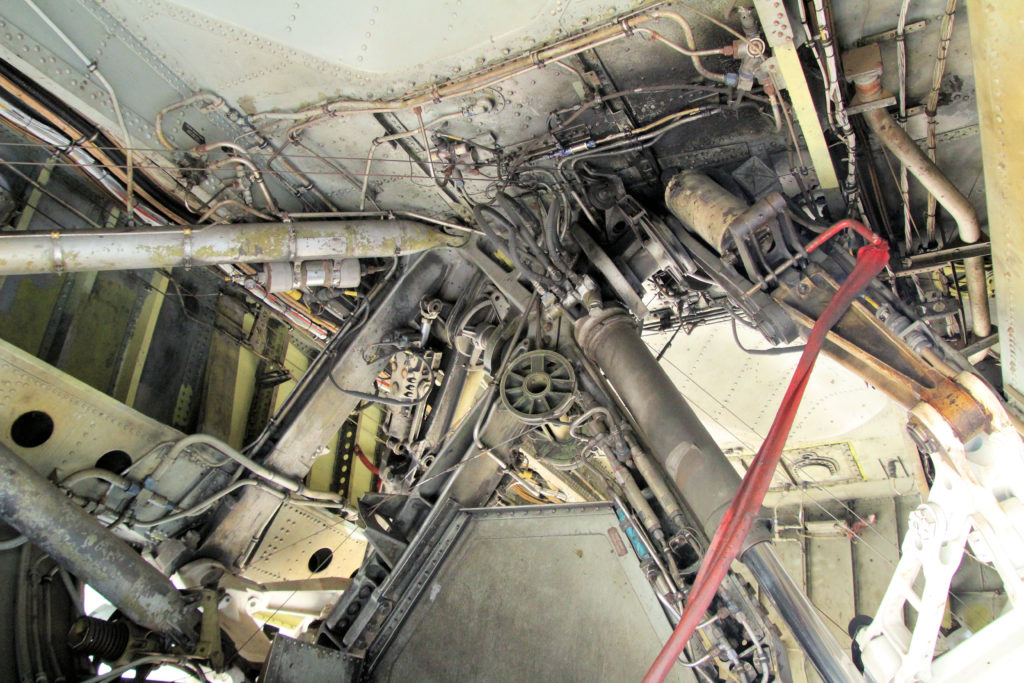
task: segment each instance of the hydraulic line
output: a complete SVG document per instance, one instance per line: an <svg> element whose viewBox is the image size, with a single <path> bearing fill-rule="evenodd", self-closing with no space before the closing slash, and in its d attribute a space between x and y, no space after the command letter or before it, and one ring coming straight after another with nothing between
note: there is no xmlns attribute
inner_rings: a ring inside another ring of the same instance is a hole
<svg viewBox="0 0 1024 683"><path fill-rule="evenodd" d="M333 100L291 112L275 111L256 113L249 118L254 121L262 119L279 119L301 121L288 130L290 135L316 122L347 114L389 113L439 103L445 100L475 93L531 71L632 35L636 29L659 19L667 19L682 28L687 48L672 44L671 48L690 56L696 69L708 80L725 81L724 75L711 72L700 63L701 51L697 51L689 23L678 13L654 9L648 14L638 13L607 24L582 35L573 36L471 74L461 79L434 86L429 89L406 94L396 99L368 101L352 100Z"/></svg>
<svg viewBox="0 0 1024 683"><path fill-rule="evenodd" d="M767 436L720 523L690 593L680 622L645 677L644 682L660 682L667 676L713 599L733 560L743 552L743 544L756 519L776 468L818 355L824 344L827 333L837 323L857 297L888 263L889 257L888 245L858 222L847 219L834 225L814 242L827 239L843 229L851 228L864 235L871 235L868 245L859 249L855 268L833 297L813 327L791 382ZM836 666L835 662L813 662L827 680L835 680L827 674Z"/></svg>
<svg viewBox="0 0 1024 683"><path fill-rule="evenodd" d="M205 434L193 434L182 439L174 445L165 457L167 461L172 461L185 450L196 445L205 445L225 456L225 460L220 465L232 460L240 464L258 477L277 485L289 491L310 499L327 501L337 503L341 502L339 495L334 493L317 491L310 489L303 484L277 472L271 470L240 453L222 441L212 436Z"/></svg>

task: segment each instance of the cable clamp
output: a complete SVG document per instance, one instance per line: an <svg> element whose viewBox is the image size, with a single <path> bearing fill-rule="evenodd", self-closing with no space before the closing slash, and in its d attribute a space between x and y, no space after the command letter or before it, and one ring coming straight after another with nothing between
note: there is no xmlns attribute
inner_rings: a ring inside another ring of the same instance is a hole
<svg viewBox="0 0 1024 683"><path fill-rule="evenodd" d="M619 23L622 29L625 36L629 37L633 36L634 32L634 27L630 24L628 19L624 19Z"/></svg>
<svg viewBox="0 0 1024 683"><path fill-rule="evenodd" d="M62 147L56 148L57 155L62 154L69 157L71 151L78 148L84 147L85 144L94 142L99 135L99 131L95 130L88 136L84 135Z"/></svg>
<svg viewBox="0 0 1024 683"><path fill-rule="evenodd" d="M86 65L86 68L89 73L95 73L98 69L98 63L94 60Z"/></svg>
<svg viewBox="0 0 1024 683"><path fill-rule="evenodd" d="M442 100L437 84L432 84L431 89L432 100L434 104L439 104Z"/></svg>
<svg viewBox="0 0 1024 683"><path fill-rule="evenodd" d="M52 243L52 255L54 270L55 273L60 274L65 270L65 264L61 246L59 241L61 236L60 232L56 231L51 231L50 236Z"/></svg>
<svg viewBox="0 0 1024 683"><path fill-rule="evenodd" d="M544 68L546 64L545 60L541 59L538 52L531 52L530 54L531 60L534 66L539 69Z"/></svg>

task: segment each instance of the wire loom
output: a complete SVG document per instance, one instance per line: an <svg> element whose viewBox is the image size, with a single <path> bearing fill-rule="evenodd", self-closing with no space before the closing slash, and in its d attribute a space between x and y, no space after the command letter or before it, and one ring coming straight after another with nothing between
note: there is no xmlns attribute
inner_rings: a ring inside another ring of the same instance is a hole
<svg viewBox="0 0 1024 683"><path fill-rule="evenodd" d="M866 238L870 244L859 249L854 269L830 301L812 329L792 379L765 440L754 459L716 532L690 592L690 597L678 625L644 678L644 683L661 683L671 670L711 603L758 514L780 458L816 360L829 331L845 313L851 304L889 262L889 245L857 221L847 219L836 223L811 243L808 252L844 229L851 228Z"/></svg>

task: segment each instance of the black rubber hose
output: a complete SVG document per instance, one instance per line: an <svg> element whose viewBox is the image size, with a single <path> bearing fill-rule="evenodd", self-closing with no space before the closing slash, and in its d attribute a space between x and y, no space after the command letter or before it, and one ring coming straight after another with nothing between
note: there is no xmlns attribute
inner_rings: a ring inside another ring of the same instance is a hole
<svg viewBox="0 0 1024 683"><path fill-rule="evenodd" d="M571 271L570 267L561 256L559 249L559 240L557 232L559 216L562 209L561 200L558 195L554 195L550 206L544 217L543 224L543 228L545 243L549 254L556 263L556 267L567 277Z"/></svg>
<svg viewBox="0 0 1024 683"><path fill-rule="evenodd" d="M516 237L517 227L503 214L490 206L479 204L474 207L474 215L479 226L488 238L505 251L516 269L520 271L530 279L546 287L550 288L554 286L555 282L526 263L519 252ZM507 238L502 238L495 229L495 223L506 229Z"/></svg>
<svg viewBox="0 0 1024 683"><path fill-rule="evenodd" d="M540 260L546 272L559 272L542 246L539 234L540 223L534 213L519 200L501 192L496 197L495 202L509 222L527 234L524 240L524 246L536 259Z"/></svg>

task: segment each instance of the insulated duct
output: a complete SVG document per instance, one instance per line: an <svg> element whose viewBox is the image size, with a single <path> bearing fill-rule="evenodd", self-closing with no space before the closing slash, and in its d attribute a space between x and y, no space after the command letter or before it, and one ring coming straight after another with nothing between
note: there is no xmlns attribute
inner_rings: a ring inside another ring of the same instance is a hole
<svg viewBox="0 0 1024 683"><path fill-rule="evenodd" d="M963 242L970 244L978 241L981 235L980 224L976 211L967 199L892 118L884 108L877 108L864 112L865 119L878 138L918 180L925 188L949 213L957 223L960 237ZM972 317L972 329L977 338L985 338L992 332L983 255L964 259L967 286Z"/></svg>
<svg viewBox="0 0 1024 683"><path fill-rule="evenodd" d="M304 222L208 225L131 231L0 232L0 275L40 274L68 272L188 267L234 263L299 262L310 260L373 258L420 252L434 247L455 245L459 240L432 227L410 220L333 220Z"/></svg>
<svg viewBox="0 0 1024 683"><path fill-rule="evenodd" d="M195 607L188 605L168 578L145 560L127 544L75 504L56 487L33 469L7 447L0 443L0 518L53 558L62 567L96 590L138 625L173 637L183 644L192 642L199 622L199 614Z"/></svg>
<svg viewBox="0 0 1024 683"><path fill-rule="evenodd" d="M943 207L956 222L960 239L967 244L978 242L982 235L978 214L968 199L921 149L904 129L894 121L881 103L889 94L881 87L882 61L878 46L871 45L849 51L844 57L844 67L848 79L854 82L856 89L854 104L875 106L863 112L864 119L878 139ZM972 320L972 329L977 338L986 338L991 331L988 291L984 270L984 257L971 257L964 260Z"/></svg>

